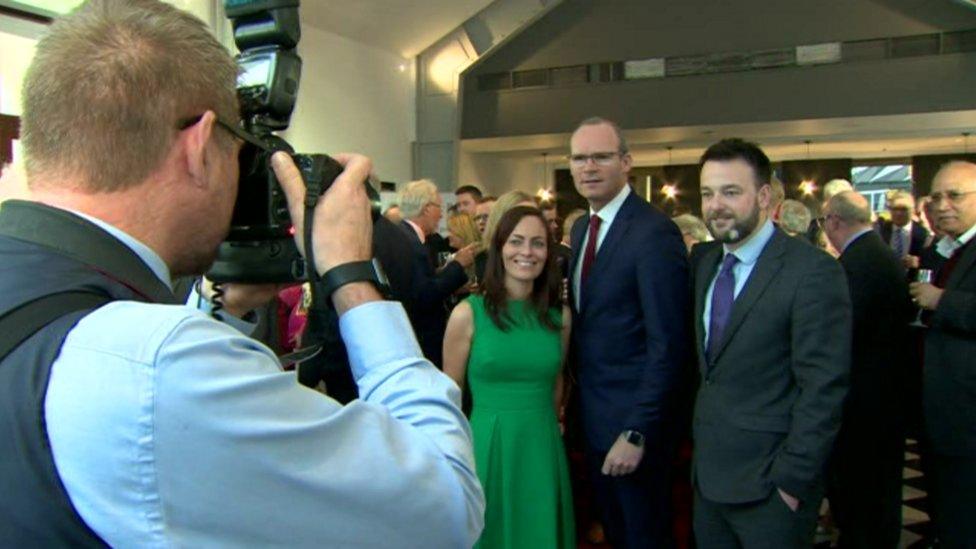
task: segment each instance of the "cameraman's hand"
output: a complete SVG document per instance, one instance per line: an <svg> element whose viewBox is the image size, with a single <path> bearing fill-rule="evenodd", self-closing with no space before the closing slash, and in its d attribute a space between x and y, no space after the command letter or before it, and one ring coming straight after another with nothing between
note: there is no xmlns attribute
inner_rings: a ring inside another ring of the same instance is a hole
<svg viewBox="0 0 976 549"><path fill-rule="evenodd" d="M339 154L332 157L345 168L319 200L315 208L314 225L312 229L315 263L314 267L320 275L341 264L372 259L372 224L368 199L365 192L364 184L371 170L371 162L367 157L351 154ZM300 173L289 155L283 152L277 152L272 157L272 167L286 195L299 251L304 255L303 238L305 186ZM347 310L367 301L382 299L375 287L365 282L343 285L332 296L338 315L342 315Z"/></svg>
<svg viewBox="0 0 976 549"><path fill-rule="evenodd" d="M350 262L372 259L371 247L372 229L368 200L363 185L371 170L371 160L361 155L341 154L334 157L345 169L320 199L315 209L313 240L317 273L321 275L336 266ZM304 256L303 227L305 186L299 171L287 153L279 152L272 156L272 165L288 200L288 206L294 226L296 243Z"/></svg>
<svg viewBox="0 0 976 549"><path fill-rule="evenodd" d="M225 283L221 285L223 293L221 297L222 309L231 315L241 318L251 311L268 304L277 294L281 287L275 284L255 284ZM205 277L201 280L200 293L204 299L211 301L214 294L213 283Z"/></svg>

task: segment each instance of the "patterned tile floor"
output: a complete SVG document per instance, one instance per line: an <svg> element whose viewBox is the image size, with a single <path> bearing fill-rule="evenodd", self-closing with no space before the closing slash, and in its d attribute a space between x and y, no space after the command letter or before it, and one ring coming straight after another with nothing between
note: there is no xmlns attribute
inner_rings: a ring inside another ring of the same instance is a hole
<svg viewBox="0 0 976 549"><path fill-rule="evenodd" d="M918 452L918 443L913 440L908 440L906 445L905 464L903 471L903 527L900 548L921 549L929 546L931 535L931 524L927 513L928 503Z"/></svg>
<svg viewBox="0 0 976 549"><path fill-rule="evenodd" d="M903 526L899 549L927 549L930 545L930 521L927 513L928 502L920 460L918 453L918 445L916 441L909 439L906 444L905 463L903 470L903 485L902 494ZM814 545L815 549L825 549L830 548L835 540L835 536L825 533L820 533ZM582 541L578 544L580 549L607 549L610 545L592 545Z"/></svg>
<svg viewBox="0 0 976 549"><path fill-rule="evenodd" d="M918 452L918 445L916 441L909 439L906 444L905 463L903 470L902 509L902 532L899 549L924 549L930 546L930 522L927 512L928 506L927 495L925 491L924 480ZM815 549L828 549L835 540L835 536L820 532L815 545Z"/></svg>

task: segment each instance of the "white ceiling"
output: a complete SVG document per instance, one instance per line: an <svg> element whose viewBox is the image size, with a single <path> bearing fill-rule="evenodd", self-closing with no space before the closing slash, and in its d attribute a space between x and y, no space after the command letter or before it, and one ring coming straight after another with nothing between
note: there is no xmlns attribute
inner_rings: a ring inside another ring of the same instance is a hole
<svg viewBox="0 0 976 549"><path fill-rule="evenodd" d="M408 59L413 57L459 26L465 21L490 4L493 0L358 0L348 1L326 0L304 0L301 4L301 23L394 53Z"/></svg>

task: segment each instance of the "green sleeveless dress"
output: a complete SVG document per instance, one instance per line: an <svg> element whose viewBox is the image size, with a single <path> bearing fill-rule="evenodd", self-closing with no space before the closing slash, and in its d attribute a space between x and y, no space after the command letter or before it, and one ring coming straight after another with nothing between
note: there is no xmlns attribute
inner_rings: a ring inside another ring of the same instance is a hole
<svg viewBox="0 0 976 549"><path fill-rule="evenodd" d="M482 296L471 296L466 300L473 309L474 329L466 376L474 399L471 419L477 472L486 496L485 529L476 547L483 549L506 548L576 548L572 498L566 455L559 429L553 401L556 377L561 369L560 333L543 327L524 301L509 301L508 306L512 321L507 332L502 331L492 322L485 309ZM556 308L552 312L558 324L561 316Z"/></svg>

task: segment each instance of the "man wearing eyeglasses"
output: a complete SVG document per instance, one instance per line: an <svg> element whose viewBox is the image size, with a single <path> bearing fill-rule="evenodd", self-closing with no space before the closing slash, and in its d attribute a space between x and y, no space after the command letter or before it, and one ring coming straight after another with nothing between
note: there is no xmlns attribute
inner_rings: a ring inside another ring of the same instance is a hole
<svg viewBox="0 0 976 549"><path fill-rule="evenodd" d="M6 347L0 366L0 545L14 547L470 547L479 537L484 505L474 466L469 430L455 384L423 359L401 305L382 301L375 284L359 277L330 294L362 399L343 407L328 397L298 384L293 373L285 373L271 350L235 329L241 319L218 320L177 302L170 287L171 277L197 275L207 270L229 228L238 188L237 66L201 21L169 4L152 0L91 0L53 24L39 44L24 83L22 133L31 201L9 200L0 207L0 348ZM363 187L372 163L363 156L338 154L343 171L315 207L312 242L318 273L372 258L370 207ZM298 234L302 235L304 184L288 154L278 152L272 160ZM9 336L25 326L9 319L44 317L31 303L63 305L70 300L72 311L42 322L10 346ZM225 311L240 314L248 308L239 300ZM58 291L55 301L34 299Z"/></svg>
<svg viewBox="0 0 976 549"><path fill-rule="evenodd" d="M672 221L633 192L627 182L632 160L620 128L608 120L594 118L583 121L572 136L569 162L577 191L589 202L590 211L576 222L571 231L573 258L570 274L574 317L573 341L579 367L580 410L587 451L588 468L608 540L615 547L666 547L669 541L670 515L666 470L671 455L668 429L674 425L670 406L679 370L688 356L690 306L686 252L680 232Z"/></svg>
<svg viewBox="0 0 976 549"><path fill-rule="evenodd" d="M839 261L847 277L853 312L850 388L827 476L827 492L833 516L840 532L839 547L869 548L896 547L900 538L902 513L901 500L905 434L905 384L912 348L908 325L914 314L902 265L871 226L871 211L867 199L853 191L844 191L830 198L824 206L823 229L832 246L840 252Z"/></svg>
<svg viewBox="0 0 976 549"><path fill-rule="evenodd" d="M923 391L923 413L933 456L933 500L936 531L943 547L972 547L976 540L976 522L972 519L976 504L976 358L976 246L972 244L976 231L976 163L957 161L944 165L935 176L931 195L937 224L947 235L944 240L953 253L935 274L935 283L912 283L910 291L917 304L925 310L932 311L926 336Z"/></svg>

